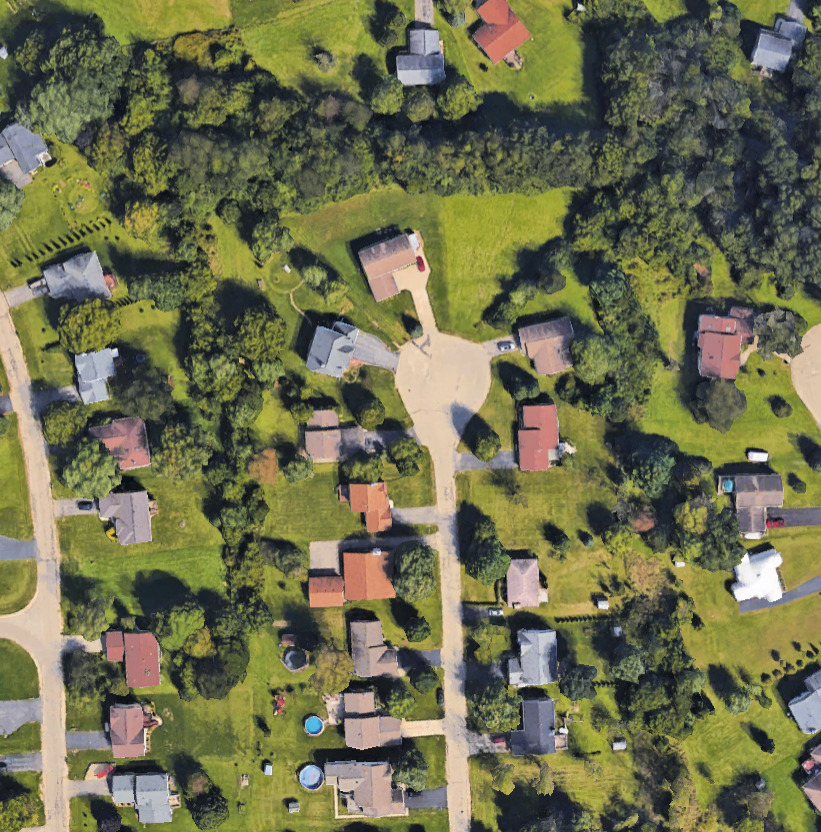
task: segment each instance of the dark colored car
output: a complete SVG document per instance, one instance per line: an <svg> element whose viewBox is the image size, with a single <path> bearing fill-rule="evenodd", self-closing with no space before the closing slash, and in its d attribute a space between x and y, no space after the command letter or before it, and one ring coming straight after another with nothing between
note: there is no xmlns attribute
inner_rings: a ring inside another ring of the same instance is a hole
<svg viewBox="0 0 821 832"><path fill-rule="evenodd" d="M785 526L785 522L783 518L779 518L768 518L766 522L766 526L769 530L769 528L781 528Z"/></svg>
<svg viewBox="0 0 821 832"><path fill-rule="evenodd" d="M420 255L416 257L416 262L418 270L418 271L423 272L425 269L425 264L423 259Z"/></svg>
<svg viewBox="0 0 821 832"><path fill-rule="evenodd" d="M92 511L94 508L94 501L90 500L80 500L77 504L78 510L83 511Z"/></svg>

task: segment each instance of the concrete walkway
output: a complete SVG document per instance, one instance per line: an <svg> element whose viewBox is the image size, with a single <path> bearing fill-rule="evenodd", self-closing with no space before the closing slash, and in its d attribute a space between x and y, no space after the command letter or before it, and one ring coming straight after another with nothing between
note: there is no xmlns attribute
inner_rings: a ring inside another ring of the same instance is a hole
<svg viewBox="0 0 821 832"><path fill-rule="evenodd" d="M808 581L803 583L791 590L784 593L779 601L771 602L761 599L757 599L741 602L739 605L740 612L744 613L781 606L801 598L816 594L821 592L821 575L818 575Z"/></svg>
<svg viewBox="0 0 821 832"><path fill-rule="evenodd" d="M411 738L429 736L444 735L444 720L402 720L400 729L403 738Z"/></svg>
<svg viewBox="0 0 821 832"><path fill-rule="evenodd" d="M5 292L5 297L9 307L13 308L31 300L34 298L32 291L28 284L24 284L24 285L10 289Z"/></svg>
<svg viewBox="0 0 821 832"><path fill-rule="evenodd" d="M23 725L29 722L39 722L42 718L42 709L40 697L20 700L0 701L0 735L10 735Z"/></svg>
<svg viewBox="0 0 821 832"><path fill-rule="evenodd" d="M518 467L515 460L515 456L512 450L507 451L503 450L498 453L497 456L488 462L484 462L478 459L470 453L465 453L457 454L455 466L457 472L473 471L478 470L498 470L515 469Z"/></svg>
<svg viewBox="0 0 821 832"><path fill-rule="evenodd" d="M110 743L104 731L67 731L66 736L66 746L69 751L100 750L108 750L110 747Z"/></svg>
<svg viewBox="0 0 821 832"><path fill-rule="evenodd" d="M42 757L40 752L27 754L11 755L4 757L0 756L0 761L6 764L6 770L10 772L42 771Z"/></svg>
<svg viewBox="0 0 821 832"><path fill-rule="evenodd" d="M38 583L34 598L24 610L0 618L0 638L13 640L29 653L37 667L42 698L42 791L46 832L66 832L69 828L65 724L65 694L61 661L62 643L62 615L60 603L60 556L51 489L51 477L46 448L34 406L34 397L22 347L11 317L5 296L0 295L0 356L9 381L9 396L18 421L18 429L28 481L34 537L37 542Z"/></svg>
<svg viewBox="0 0 821 832"><path fill-rule="evenodd" d="M37 545L35 540L20 540L7 537L0 535L0 560L19 560L32 559L37 557Z"/></svg>

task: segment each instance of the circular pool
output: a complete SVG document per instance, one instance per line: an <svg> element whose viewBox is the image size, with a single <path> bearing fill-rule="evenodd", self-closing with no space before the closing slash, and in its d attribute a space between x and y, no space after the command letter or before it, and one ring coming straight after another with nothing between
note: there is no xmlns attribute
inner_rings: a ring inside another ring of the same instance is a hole
<svg viewBox="0 0 821 832"><path fill-rule="evenodd" d="M324 774L321 768L314 764L305 764L299 772L298 778L301 786L308 791L314 791L318 789L323 785L324 779Z"/></svg>
<svg viewBox="0 0 821 832"><path fill-rule="evenodd" d="M310 736L319 736L324 731L325 723L319 716L312 714L306 717L304 721L304 731Z"/></svg>

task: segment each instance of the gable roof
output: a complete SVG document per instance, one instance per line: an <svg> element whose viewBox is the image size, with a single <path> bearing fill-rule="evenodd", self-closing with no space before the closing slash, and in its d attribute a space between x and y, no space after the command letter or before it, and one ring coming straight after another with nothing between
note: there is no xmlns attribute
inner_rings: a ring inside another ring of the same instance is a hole
<svg viewBox="0 0 821 832"><path fill-rule="evenodd" d="M361 716L346 716L344 722L345 743L348 747L362 750L389 745L395 745L401 743L402 739L401 730L401 720L393 717L372 714Z"/></svg>
<svg viewBox="0 0 821 832"><path fill-rule="evenodd" d="M506 577L506 602L508 606L519 608L534 607L539 606L539 567L537 558L520 558L511 560Z"/></svg>
<svg viewBox="0 0 821 832"><path fill-rule="evenodd" d="M310 427L305 431L304 438L305 450L315 463L336 462L354 454L365 447L366 439L365 431L359 426L342 428L337 427L321 428Z"/></svg>
<svg viewBox="0 0 821 832"><path fill-rule="evenodd" d="M170 804L168 778L168 774L137 774L135 788L135 806L140 823L170 823L172 819L172 813Z"/></svg>
<svg viewBox="0 0 821 832"><path fill-rule="evenodd" d="M104 277L103 270L96 252L84 252L60 263L43 268L43 275L50 295L54 298L72 300L78 302L91 298L108 299L112 296Z"/></svg>
<svg viewBox="0 0 821 832"><path fill-rule="evenodd" d="M103 632L102 637L107 660L114 662L121 662L124 658L124 641L123 632L118 630Z"/></svg>
<svg viewBox="0 0 821 832"><path fill-rule="evenodd" d="M784 491L782 477L778 474L740 474L733 477L734 482L735 502L737 507L759 506L764 507L783 507Z"/></svg>
<svg viewBox="0 0 821 832"><path fill-rule="evenodd" d="M311 576L309 580L309 607L316 608L342 607L345 599L345 580L340 576Z"/></svg>
<svg viewBox="0 0 821 832"><path fill-rule="evenodd" d="M735 306L730 308L728 313L729 317L736 319L738 321L736 330L742 339L742 344L752 343L753 339L754 312L752 308Z"/></svg>
<svg viewBox="0 0 821 832"><path fill-rule="evenodd" d="M330 329L322 326L317 327L312 338L307 357L306 365L309 370L327 375L339 379L349 367L354 357L355 344L359 333L358 328L337 320Z"/></svg>
<svg viewBox="0 0 821 832"><path fill-rule="evenodd" d="M351 552L347 551L343 553L343 565L345 597L348 601L364 601L396 598L396 594L392 583L393 569L393 552L381 549L373 549L366 552Z"/></svg>
<svg viewBox="0 0 821 832"><path fill-rule="evenodd" d="M112 754L115 759L141 757L145 756L145 737L144 718L142 706L138 704L119 705L115 704L110 706L109 715L110 738L112 747Z"/></svg>
<svg viewBox="0 0 821 832"><path fill-rule="evenodd" d="M45 164L50 158L46 144L39 134L34 133L19 123L14 123L9 125L0 132L0 165L5 165L15 160L23 174L29 175Z"/></svg>
<svg viewBox="0 0 821 832"><path fill-rule="evenodd" d="M337 788L345 797L349 814L359 814L369 817L384 817L405 812L403 790L392 788L392 773L390 764L385 762L365 762L344 761L324 764L324 772L327 784Z"/></svg>
<svg viewBox="0 0 821 832"><path fill-rule="evenodd" d="M132 688L140 688L155 687L160 684L160 648L155 636L150 632L124 633L126 683Z"/></svg>
<svg viewBox="0 0 821 832"><path fill-rule="evenodd" d="M474 39L494 65L500 62L506 55L520 46L531 36L529 31L515 14L505 0L487 0L475 10L485 24L474 35Z"/></svg>
<svg viewBox="0 0 821 832"><path fill-rule="evenodd" d="M150 505L147 492L111 493L98 501L100 520L113 520L117 538L121 545L127 545L152 542L152 538Z"/></svg>
<svg viewBox="0 0 821 832"><path fill-rule="evenodd" d="M115 804L133 804L135 801L135 784L136 776L132 773L117 773L112 775L111 786L112 799Z"/></svg>
<svg viewBox="0 0 821 832"><path fill-rule="evenodd" d="M762 28L759 32L751 57L752 66L782 73L787 67L791 57L793 44L790 39L770 30Z"/></svg>
<svg viewBox="0 0 821 832"><path fill-rule="evenodd" d="M698 368L701 377L735 380L741 365L740 351L742 343L741 322L738 318L729 316L725 317L710 315L701 315L699 319L698 337L697 341L699 349Z"/></svg>
<svg viewBox="0 0 821 832"><path fill-rule="evenodd" d="M134 417L113 420L105 425L89 428L89 434L101 440L109 452L117 461L119 468L124 471L150 466L150 455L146 427L142 419Z"/></svg>
<svg viewBox="0 0 821 832"><path fill-rule="evenodd" d="M343 694L343 711L346 718L349 715L355 716L372 714L375 710L375 694L373 690L347 692Z"/></svg>
<svg viewBox="0 0 821 832"><path fill-rule="evenodd" d="M416 253L408 234L400 234L361 249L357 254L373 295L377 303L400 293L393 273L416 263Z"/></svg>
<svg viewBox="0 0 821 832"><path fill-rule="evenodd" d="M366 529L373 534L388 530L392 525L391 510L386 483L381 482L367 484L363 483L350 483L348 493L352 512L365 514Z"/></svg>
<svg viewBox="0 0 821 832"><path fill-rule="evenodd" d="M510 736L511 752L513 756L524 756L530 754L552 754L556 752L555 739L555 703L551 698L534 700L525 700L522 704L522 728L511 732Z"/></svg>
<svg viewBox="0 0 821 832"><path fill-rule="evenodd" d="M732 585L731 590L735 599L739 602L756 598L764 599L770 602L774 602L780 599L783 593L778 572L778 568L783 562L782 556L772 547L765 551L753 554L745 553L739 565L735 567L736 582Z"/></svg>
<svg viewBox="0 0 821 832"><path fill-rule="evenodd" d="M820 772L807 781L802 788L806 796L817 811L821 812L821 772Z"/></svg>
<svg viewBox="0 0 821 832"><path fill-rule="evenodd" d="M567 316L518 328L518 336L522 349L531 360L537 373L541 375L553 375L571 368L572 364L569 349L574 334L571 320Z"/></svg>
<svg viewBox="0 0 821 832"><path fill-rule="evenodd" d="M106 381L116 374L115 360L119 355L117 348L106 348L95 352L77 354L74 359L78 382L78 391L83 403L88 404L109 400L109 393Z"/></svg>
<svg viewBox="0 0 821 832"><path fill-rule="evenodd" d="M511 659L509 663L510 684L519 686L536 685L544 685L557 681L557 640L555 630L519 630L518 639L520 655L518 659Z"/></svg>
<svg viewBox="0 0 821 832"><path fill-rule="evenodd" d="M396 675L398 671L398 656L395 650L385 645L382 630L382 626L379 620L353 621L350 625L350 631L351 653L354 665L354 673L363 678L368 678L381 675Z"/></svg>
<svg viewBox="0 0 821 832"><path fill-rule="evenodd" d="M517 434L517 441L519 464L520 469L526 471L541 471L546 470L559 459L559 430L556 404L523 405L520 411L520 424Z"/></svg>
<svg viewBox="0 0 821 832"><path fill-rule="evenodd" d="M811 735L821 730L821 690L812 687L809 683L813 679L812 675L805 682L808 688L807 692L799 695L789 702L789 709L799 728L804 734Z"/></svg>

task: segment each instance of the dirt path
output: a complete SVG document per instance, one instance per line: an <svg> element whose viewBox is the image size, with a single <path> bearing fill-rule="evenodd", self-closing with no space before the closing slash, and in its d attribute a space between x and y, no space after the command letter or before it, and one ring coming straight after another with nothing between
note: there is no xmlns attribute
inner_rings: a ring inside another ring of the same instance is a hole
<svg viewBox="0 0 821 832"><path fill-rule="evenodd" d="M33 407L31 384L21 344L12 321L5 297L0 293L0 354L10 385L9 397L18 419L18 428L27 471L34 536L37 543L38 584L35 596L26 608L14 614L0 617L0 638L12 639L29 652L38 669L42 704L42 746L43 794L46 822L44 828L50 832L65 832L69 827L65 724L65 694L61 667L62 619L60 607L59 550L50 484L50 473L45 444Z"/></svg>
<svg viewBox="0 0 821 832"><path fill-rule="evenodd" d="M397 277L400 288L411 290L424 335L402 346L396 377L396 386L413 421L418 440L431 452L435 474L439 530L434 545L440 554L443 636L441 661L444 672L445 713L443 725L446 742L447 797L450 832L469 832L471 816L469 765L469 735L466 724L465 671L461 613L461 575L456 517L456 449L466 424L483 403L491 386L490 359L483 346L438 331L426 288L429 271Z"/></svg>
<svg viewBox="0 0 821 832"><path fill-rule="evenodd" d="M799 355L792 359L790 367L793 385L796 392L810 411L821 429L821 323L808 331L803 337L802 342L803 352Z"/></svg>

